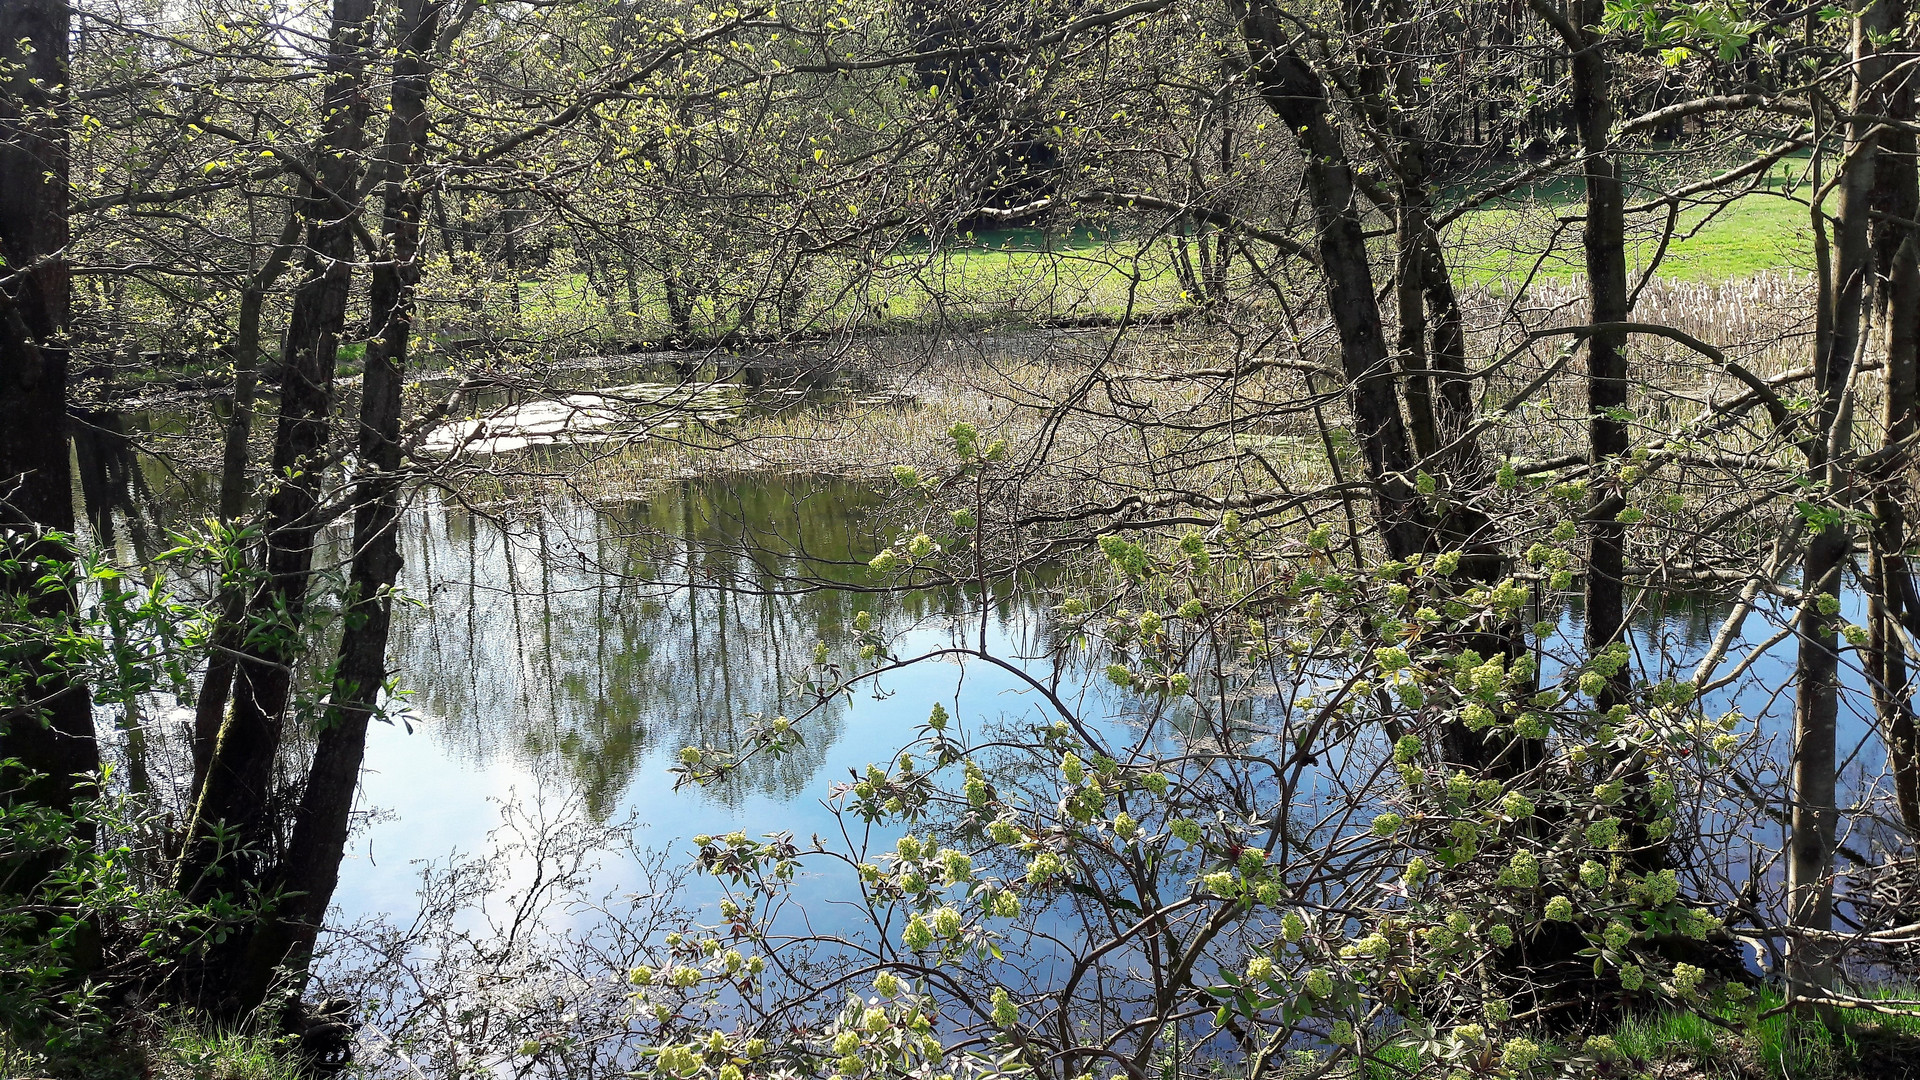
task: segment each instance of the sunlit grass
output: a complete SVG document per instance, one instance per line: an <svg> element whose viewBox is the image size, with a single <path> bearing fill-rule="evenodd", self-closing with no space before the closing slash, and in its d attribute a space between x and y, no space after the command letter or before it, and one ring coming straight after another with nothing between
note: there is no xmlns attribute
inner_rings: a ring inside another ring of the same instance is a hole
<svg viewBox="0 0 1920 1080"><path fill-rule="evenodd" d="M1640 1065L1689 1059L1705 1075L1745 1076L1755 1074L1792 1080L1873 1076L1874 1041L1913 1040L1906 1053L1920 1052L1920 1013L1896 1017L1863 1010L1842 1010L1836 1029L1783 1013L1751 1020L1780 1006L1779 993L1764 989L1755 996L1752 1013L1720 1012L1720 1025L1696 1012L1670 1011L1629 1017L1611 1032L1622 1058ZM1914 987L1889 984L1868 989L1862 996L1883 999L1913 1000Z"/></svg>
<svg viewBox="0 0 1920 1080"><path fill-rule="evenodd" d="M298 1080L307 1075L287 1052L284 1044L258 1035L220 1028L206 1029L185 1025L169 1027L149 1058L150 1075L160 1080Z"/></svg>
<svg viewBox="0 0 1920 1080"><path fill-rule="evenodd" d="M753 321L743 325L741 299L757 286L747 275L723 284L721 295L694 298L689 336L707 341L735 332L757 335L789 333L801 337L856 329L883 330L940 326L954 328L1036 326L1064 320L1118 320L1128 315L1160 315L1191 305L1174 268L1172 250L1163 242L1069 236L1049 244L1035 239L1039 234L982 237L936 249L906 249L884 260L853 288L842 290L834 279L844 268L823 265L815 284L785 316L755 304ZM647 281L634 297L601 295L585 273L562 266L520 283L516 299L508 281L462 282L450 276L426 285L447 298L427 305L430 328L478 321L532 340L670 341L683 335L671 319L662 284ZM479 297L479 315L450 298L461 289Z"/></svg>
<svg viewBox="0 0 1920 1080"><path fill-rule="evenodd" d="M1884 1075L1889 1060L1905 1061L1920 1053L1920 1014L1893 1016L1862 1010L1842 1011L1835 1029L1783 1013L1758 1019L1781 1004L1779 993L1763 988L1744 1007L1726 1006L1709 1015L1689 1010L1670 1010L1625 1016L1606 1034L1613 1044L1603 1075L1630 1077L1683 1077L1694 1080L1872 1080ZM1369 1080L1392 1080L1434 1073L1434 1064L1403 1042L1372 1049L1362 1074ZM1861 996L1883 1000L1914 1000L1915 986L1887 984L1864 990ZM1563 1040L1542 1040L1552 1054L1565 1056L1570 1048Z"/></svg>
<svg viewBox="0 0 1920 1080"><path fill-rule="evenodd" d="M816 334L856 329L875 330L1035 326L1058 322L1165 316L1191 307L1195 299L1183 289L1168 240L1071 236L1046 244L1024 234L1016 238L985 237L935 250L907 250L883 261L859 287L841 293L817 286L788 321L778 325L760 308L755 325L741 326L739 303L704 297L694 305L693 336L710 340L732 332ZM1811 269L1811 229L1805 187L1779 169L1770 184L1719 209L1684 209L1663 253L1659 241L1667 226L1663 210L1637 216L1630 224L1629 271L1637 278L1658 253L1658 277L1678 282L1723 283L1771 272ZM1465 215L1448 228L1449 259L1462 286L1563 281L1585 273L1578 225L1559 220L1581 210L1578 185L1558 183ZM518 323L514 335L538 340L667 341L678 336L657 282L641 290L637 309L625 296L611 299L594 291L585 273L565 271L521 282L517 304L508 299L506 283L488 285L484 307L498 324ZM744 279L730 287L743 296L752 286Z"/></svg>
<svg viewBox="0 0 1920 1080"><path fill-rule="evenodd" d="M149 1020L113 1037L99 1036L79 1040L71 1046L41 1054L19 1045L5 1029L0 1027L0 1078L31 1078L47 1076L85 1077L91 1080L263 1080L305 1080L312 1075L300 1065L286 1038L272 1038L245 1030L180 1021Z"/></svg>
<svg viewBox="0 0 1920 1080"><path fill-rule="evenodd" d="M1736 281L1759 273L1812 270L1810 187L1806 182L1804 155L1777 163L1755 189L1722 207L1686 206L1678 214L1664 252L1660 245L1669 225L1664 205L1629 217L1629 273L1637 279L1657 255L1660 259L1655 276L1680 282L1715 283ZM1564 280L1585 273L1580 222L1563 220L1583 213L1583 190L1577 180L1562 178L1520 191L1463 215L1448 228L1449 257L1456 276L1470 283L1515 282L1534 274L1537 280ZM1651 198L1652 189L1629 191L1629 201Z"/></svg>

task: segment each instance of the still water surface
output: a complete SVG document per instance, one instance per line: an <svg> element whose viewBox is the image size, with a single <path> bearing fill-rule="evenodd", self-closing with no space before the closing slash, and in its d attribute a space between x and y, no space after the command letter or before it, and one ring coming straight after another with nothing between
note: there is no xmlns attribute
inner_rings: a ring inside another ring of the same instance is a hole
<svg viewBox="0 0 1920 1080"><path fill-rule="evenodd" d="M879 490L847 479L755 474L709 477L661 486L642 498L592 504L558 489L509 510L472 509L429 491L418 492L405 518L403 592L389 653L406 696L402 722L372 728L359 804L369 816L354 838L335 899L344 921L385 914L404 923L415 908L420 865L483 850L505 803L574 807L600 820L638 819L650 848L689 853L688 836L735 830L831 835L836 823L823 804L830 783L891 757L940 700L963 726L1016 717L1051 718L1040 697L1012 673L986 663L928 662L892 674L828 705L806 723L806 749L776 762L754 763L721 788L673 790L668 768L683 745L724 745L756 715L793 713L804 707L797 681L821 641L837 661L852 660L854 613L868 610L902 657L957 643L983 647L1048 685L1085 719L1124 724L1127 704L1099 675L1103 661L1055 641L1049 609L1059 599L1043 575L979 589L868 592L863 563L888 539ZM179 415L94 416L94 443L79 454L87 502L105 543L153 548L170 523L204 515L214 478L152 457L137 458L112 432L135 427L160 444L192 436ZM1635 646L1653 673L1684 677L1706 648L1726 612L1679 595L1648 594L1634 627ZM1713 712L1736 706L1776 736L1791 716L1791 643L1777 643L1751 666L1749 677L1708 701ZM1869 716L1846 714L1842 754L1857 791L1883 763ZM1752 616L1729 664L1769 637L1778 622L1764 611ZM850 883L808 882L813 900L837 899ZM1578 611L1559 617L1561 640L1578 641ZM611 864L601 872L610 889L631 869ZM1759 848L1778 850L1778 835L1750 838Z"/></svg>
<svg viewBox="0 0 1920 1080"><path fill-rule="evenodd" d="M868 610L902 657L954 645L981 646L1020 665L1091 716L1120 712L1084 657L1056 657L1047 605L1055 602L1039 584L894 593L865 591L857 568L884 542L873 490L845 480L757 475L711 478L670 485L644 501L598 508L559 498L511 526L431 502L410 517L403 587L419 603L398 622L390 654L410 696L412 727L380 725L370 738L363 802L390 812L360 835L340 885L343 915L402 910L414 881L391 867L478 849L498 815L490 799L578 800L596 818L638 817L652 846L677 846L698 833L790 831L801 840L837 827L822 802L830 782L892 756L938 700L963 722L1042 715L1043 701L1012 673L988 664L934 661L905 668L833 701L806 720L806 749L777 760L752 762L722 786L672 790L669 768L683 745L728 746L754 716L796 713L811 700L798 685L821 641L838 663L853 661L854 613Z"/></svg>

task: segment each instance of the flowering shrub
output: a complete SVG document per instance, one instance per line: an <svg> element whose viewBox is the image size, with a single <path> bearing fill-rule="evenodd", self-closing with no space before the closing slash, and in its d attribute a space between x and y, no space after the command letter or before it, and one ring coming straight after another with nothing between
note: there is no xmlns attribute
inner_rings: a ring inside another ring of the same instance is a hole
<svg viewBox="0 0 1920 1080"><path fill-rule="evenodd" d="M1722 933L1719 917L1686 899L1668 858L1686 755L1709 761L1737 736L1701 715L1685 685L1639 686L1627 704L1597 705L1631 659L1622 647L1571 663L1548 655L1555 629L1530 583L1462 580L1458 552L1358 569L1337 567L1323 526L1279 559L1259 559L1230 513L1217 531L1157 541L1102 537L1107 584L1058 605L1059 624L1136 704L1126 722L1074 713L1049 694L1053 718L968 731L939 705L897 755L830 793L849 844L802 852L785 838L726 837L703 846L702 863L728 886L730 921L688 951L687 971L711 989L702 1015L730 1015L743 1035L684 1036L696 987L675 985L665 1004L647 989L662 1040L655 1063L675 1077L780 1068L811 1075L956 1075L967 1069L1072 1077L1120 1073L1224 1034L1247 1060L1273 1059L1305 1044L1339 1057L1413 1047L1430 1063L1515 1074L1600 1061L1592 1049L1569 1058L1535 1034L1574 1000L1602 1009L1700 1003L1741 994L1695 962ZM858 939L796 932L778 916L797 868L839 864L856 879L869 932ZM710 784L747 756L780 752L788 736L757 725L741 747L689 749L682 780ZM866 667L806 676L823 697L907 663L864 618L856 621ZM887 550L920 567L963 542L919 534ZM1537 544L1526 559L1554 576L1571 564L1566 548ZM962 432L963 472L978 479L987 464ZM902 830L890 847L857 839ZM767 1040L744 1055L739 1037Z"/></svg>

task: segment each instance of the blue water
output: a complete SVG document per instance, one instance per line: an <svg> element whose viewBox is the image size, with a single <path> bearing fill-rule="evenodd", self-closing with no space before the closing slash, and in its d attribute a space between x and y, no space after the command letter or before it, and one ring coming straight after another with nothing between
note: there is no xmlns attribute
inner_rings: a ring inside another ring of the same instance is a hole
<svg viewBox="0 0 1920 1080"><path fill-rule="evenodd" d="M830 503L839 511L872 499L856 486L808 479L761 480L734 488L707 482L670 489L647 506L601 511L561 499L509 525L429 502L415 509L406 539L402 590L421 603L401 609L390 658L408 693L394 724L373 727L359 804L373 817L354 838L336 898L344 920L409 911L420 865L484 851L507 806L536 804L549 814L642 822L641 844L690 858L695 834L790 832L801 846L840 844L840 821L827 806L830 785L890 761L939 701L956 719L956 734L998 721L1058 719L1051 704L1022 677L995 664L949 655L913 664L866 681L796 721L806 746L782 759L751 762L724 783L674 789L671 767L686 744L727 746L755 715L800 715L813 701L799 686L823 640L834 663L855 664L853 613L867 610L899 659L966 647L1011 661L1082 715L1115 724L1128 710L1087 654L1055 649L1049 595L1037 585L885 593L813 587L824 574L847 580L878 546L875 519L822 520L813 503ZM699 549L726 529L774 533L796 512L806 518L806 557L762 558ZM829 874L804 883L810 906L859 896L851 874ZM615 858L602 867L595 884L617 891L638 869ZM892 846L898 827L873 832L875 846ZM692 537L650 533L649 526L681 529ZM683 515L693 501L705 517L691 524Z"/></svg>
<svg viewBox="0 0 1920 1080"><path fill-rule="evenodd" d="M1104 660L1056 642L1052 592L1034 580L1000 585L987 597L977 589L870 592L859 565L882 544L884 506L873 490L839 481L759 476L673 484L646 501L596 507L558 495L496 519L424 498L411 515L402 588L420 604L403 609L391 655L409 695L402 723L374 728L360 804L375 815L355 838L336 899L345 919L408 912L421 864L484 851L507 805L642 824L640 843L678 858L692 855L695 834L790 832L803 849L819 834L830 848L846 842L827 803L830 787L893 757L938 700L964 729L1003 719L1055 719L1049 704L1015 673L978 660L934 659L862 684L799 721L806 748L778 761L754 762L721 786L674 790L670 770L682 745L729 745L754 715L799 714L807 705L799 686L821 641L837 664L854 664L853 613L867 610L901 658L956 646L982 648L1053 688L1076 714L1119 735L1131 704L1099 676ZM1794 641L1770 645L1737 682L1705 698L1708 716L1739 709L1745 766L1765 791L1779 795L1791 721ZM1740 791L1716 787L1715 767L1681 759L1706 779L1695 827L1726 835L1701 891L1729 895L1752 873L1778 880L1764 856L1785 842L1779 826L1750 814ZM1687 678L1724 620L1726 608L1682 594L1648 594L1636 614L1632 638L1639 670L1653 677ZM1847 790L1865 792L1884 762L1861 672L1850 654L1844 668L1842 752ZM1789 613L1778 600L1763 600L1719 670L1726 673L1772 635ZM1577 604L1564 603L1546 652L1549 679L1562 659L1577 658L1581 624ZM816 913L859 894L851 875L828 874L806 880L802 893ZM595 881L611 890L638 883L632 863L610 859ZM1853 816L1854 844L1865 851L1875 831L1869 816ZM890 847L898 828L852 841ZM1845 616L1863 619L1857 596L1847 597Z"/></svg>

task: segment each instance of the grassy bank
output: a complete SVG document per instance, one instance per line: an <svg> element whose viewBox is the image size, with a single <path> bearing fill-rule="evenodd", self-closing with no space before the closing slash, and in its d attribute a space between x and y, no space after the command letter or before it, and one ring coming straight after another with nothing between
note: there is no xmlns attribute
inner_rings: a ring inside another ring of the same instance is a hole
<svg viewBox="0 0 1920 1080"><path fill-rule="evenodd" d="M1812 270L1811 197L1804 154L1777 163L1751 190L1721 207L1687 206L1677 213L1663 254L1661 240L1668 232L1668 210L1664 205L1629 218L1628 268L1637 278L1656 255L1660 255L1659 277L1670 281L1703 284L1729 283L1767 272ZM1449 227L1446 239L1453 255L1455 275L1465 284L1521 281L1538 262L1538 279L1560 282L1584 274L1579 222L1565 220L1584 212L1582 185L1573 178L1530 186L1462 216ZM1657 188L1651 183L1629 191L1629 202L1651 199Z"/></svg>
<svg viewBox="0 0 1920 1080"><path fill-rule="evenodd" d="M54 1053L32 1052L17 1045L0 1028L0 1078L7 1080L37 1080L44 1076L83 1077L96 1080L307 1080L313 1075L300 1066L291 1052L291 1041L269 1039L259 1035L177 1022L154 1021L132 1025L117 1034L86 1037L70 1050Z"/></svg>
<svg viewBox="0 0 1920 1080"><path fill-rule="evenodd" d="M760 299L763 267L738 265L693 303L693 323L682 331L671 319L662 281L642 275L631 297L623 284L609 296L572 253L560 249L542 272L515 280L502 266L455 266L442 257L425 265L417 362L431 370L455 354L587 356L635 343L719 342L734 334L765 340L930 332L955 333L1182 317L1197 301L1182 285L1177 242L1168 236L1008 229L936 248L909 243L865 270L824 256L811 268L785 314ZM1642 212L1630 224L1629 263L1636 278L1658 253L1662 282L1714 286L1811 268L1811 230L1804 159L1790 159L1775 166L1750 192L1724 206L1683 208L1668 239L1665 207ZM1580 182L1566 177L1526 188L1469 212L1448 226L1446 238L1453 273L1461 290L1489 289L1509 293L1522 280L1543 287L1572 285L1584 272L1578 217L1583 208ZM110 376L116 384L141 385L191 378L222 382L230 366L215 356L120 366ZM1229 276L1235 295L1255 296L1264 288L1241 259ZM350 341L340 347L341 374L357 373L365 343ZM1384 234L1377 241L1382 274L1388 257ZM1371 224L1381 234L1390 224L1381 217Z"/></svg>
<svg viewBox="0 0 1920 1080"><path fill-rule="evenodd" d="M1570 1044L1548 1040L1555 1053L1573 1053L1585 1059L1593 1075L1652 1080L1900 1080L1920 1076L1920 1013L1897 1016L1861 1011L1842 1012L1833 1028L1781 1014L1766 1015L1781 1006L1779 993L1763 988L1741 1010L1726 1006L1715 1012L1671 1011L1627 1017L1610 1031ZM1409 1047L1390 1050L1366 1068L1366 1080L1397 1080L1436 1065ZM1888 984L1870 991L1870 997L1910 1000L1915 998L1915 987Z"/></svg>

